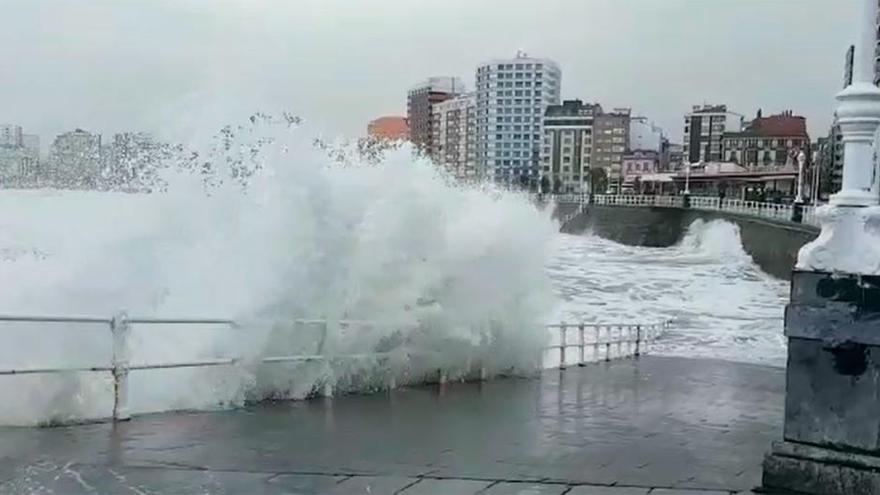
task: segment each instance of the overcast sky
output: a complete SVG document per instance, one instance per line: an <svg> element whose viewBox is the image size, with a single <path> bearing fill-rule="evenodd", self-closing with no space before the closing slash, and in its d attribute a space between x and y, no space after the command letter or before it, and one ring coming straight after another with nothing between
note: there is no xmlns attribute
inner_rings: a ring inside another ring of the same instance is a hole
<svg viewBox="0 0 880 495"><path fill-rule="evenodd" d="M674 141L681 141L683 115L694 103L727 103L732 110L751 116L760 107L767 113L790 109L807 116L812 138L826 132L834 106L833 95L841 88L845 50L857 37L858 0L155 0L0 0L0 47L0 123L20 124L46 141L59 132L80 127L108 134L124 130L147 130L161 135L198 125L217 127L229 116L250 109L295 111L329 135L363 136L368 120L386 114L405 114L407 88L430 75L459 75L471 89L476 65L487 59L513 56L518 48L561 64L563 97L601 103L605 108L627 106L659 123Z"/></svg>

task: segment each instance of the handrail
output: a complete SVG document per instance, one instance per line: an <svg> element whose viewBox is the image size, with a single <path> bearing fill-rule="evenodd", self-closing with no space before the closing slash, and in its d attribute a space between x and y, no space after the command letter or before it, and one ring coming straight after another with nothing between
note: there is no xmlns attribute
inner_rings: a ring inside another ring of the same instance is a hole
<svg viewBox="0 0 880 495"><path fill-rule="evenodd" d="M605 206L652 207L675 208L687 208L708 211L721 211L787 222L800 223L820 228L815 205L787 204L771 203L706 196L681 195L677 196L663 195L544 195L545 198L558 204L581 204L580 209L566 216L563 220L563 225L572 219L586 208L586 204Z"/></svg>
<svg viewBox="0 0 880 495"><path fill-rule="evenodd" d="M558 343L548 346L545 350L559 350L559 367L562 371L572 364L582 366L591 361L609 361L616 359L631 357L637 357L649 351L651 345L666 332L671 325L671 319L661 322L650 324L608 324L586 323L569 324L565 323L546 325L547 329L559 329ZM579 352L573 364L566 353L569 348L574 348ZM572 329L577 331L577 342L568 342L568 334ZM586 358L586 351L588 347L592 349L593 356L592 360ZM591 339L586 338L590 329Z"/></svg>
<svg viewBox="0 0 880 495"><path fill-rule="evenodd" d="M364 354L332 355L324 353L323 346L328 330L334 324L344 327L379 325L384 324L378 321L360 320L340 320L335 322L322 319L294 319L293 324L320 325L322 333L316 354L281 356L268 356L260 358L228 357L204 358L181 362L150 363L146 362L130 362L129 339L133 325L225 325L231 328L241 328L240 323L230 319L214 318L152 318L144 317L128 318L125 312L119 312L112 318L81 316L0 315L0 322L30 323L62 323L85 324L99 323L107 326L112 336L112 353L109 364L90 366L86 365L76 366L0 368L0 376L85 372L110 372L113 377L114 395L112 421L130 419L129 404L129 371L228 366L235 366L247 363L275 364L280 363L370 359L394 354L390 352L379 352ZM564 323L543 325L549 331L557 330L559 334L558 342L544 347L543 352L557 350L560 354L560 369L567 366L566 350L573 347L579 348L578 366L586 363L585 353L587 347L594 346L594 357L598 357L598 348L605 346L604 360L638 356L647 351L649 347L669 326L669 322L650 324L617 324L583 323L572 325ZM579 343L567 343L569 329L579 329ZM445 383L447 372L441 369L438 376L438 383ZM487 375L486 368L479 366L479 376L483 380ZM332 386L325 385L324 395L332 395ZM587 340L586 335L588 328L595 338ZM396 383L392 380L388 388L394 388ZM611 352L615 346L618 352Z"/></svg>

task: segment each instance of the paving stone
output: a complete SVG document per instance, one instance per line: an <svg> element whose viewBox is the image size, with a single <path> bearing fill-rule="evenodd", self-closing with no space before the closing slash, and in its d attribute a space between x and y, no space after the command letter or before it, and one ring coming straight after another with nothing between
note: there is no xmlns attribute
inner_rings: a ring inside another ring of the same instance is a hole
<svg viewBox="0 0 880 495"><path fill-rule="evenodd" d="M503 482L491 486L490 488L480 493L480 495L561 495L567 491L569 486L561 484L545 484L525 483Z"/></svg>
<svg viewBox="0 0 880 495"><path fill-rule="evenodd" d="M583 486L577 486L565 494L568 495L648 495L650 489L646 488L624 487Z"/></svg>
<svg viewBox="0 0 880 495"><path fill-rule="evenodd" d="M689 490L667 489L655 489L650 492L650 495L730 495L731 492L727 491L714 491L710 490L708 491L702 490Z"/></svg>
<svg viewBox="0 0 880 495"><path fill-rule="evenodd" d="M432 476L443 479L550 480L576 485L676 486L693 495L688 489L725 489L747 493L760 482L762 460L772 441L782 438L785 375L783 369L708 360L650 357L544 373L537 379L503 379L471 384L450 383L441 394L436 387L404 387L392 394L338 396L330 400L265 403L228 411L140 415L127 422L51 428L0 428L0 482L7 487L50 486L58 493L82 489L76 476L67 472L54 481L64 466L99 466L105 469L78 468L83 481L103 494L125 491L125 482L146 493L223 492L225 486L238 487L238 493L316 493L336 489L335 481L358 482L336 478L333 474L409 478ZM326 477L308 478L286 473L327 473ZM127 477L123 484L106 468ZM426 479L419 490L432 488Z"/></svg>
<svg viewBox="0 0 880 495"><path fill-rule="evenodd" d="M396 493L405 488L418 482L418 478L399 477L389 476L356 476L343 481L327 493L330 495L345 495L364 494L383 495Z"/></svg>
<svg viewBox="0 0 880 495"><path fill-rule="evenodd" d="M491 482L467 480L444 479L440 480L436 479L424 479L401 492L402 495L473 495L490 486Z"/></svg>
<svg viewBox="0 0 880 495"><path fill-rule="evenodd" d="M283 493L293 493L300 495L325 494L335 489L340 482L346 478L340 477L317 475L296 475L282 475L272 478L269 483L272 489L276 490Z"/></svg>

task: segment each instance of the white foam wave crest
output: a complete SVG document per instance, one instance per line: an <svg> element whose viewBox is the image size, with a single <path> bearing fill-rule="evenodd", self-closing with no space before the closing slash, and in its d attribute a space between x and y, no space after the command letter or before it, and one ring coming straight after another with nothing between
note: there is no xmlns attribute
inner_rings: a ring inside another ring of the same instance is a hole
<svg viewBox="0 0 880 495"><path fill-rule="evenodd" d="M740 235L739 226L734 223L722 220L712 220L708 221L697 219L691 223L683 237L676 247L682 252L689 256L700 255L717 258L722 258L728 261L751 262L750 256L745 252Z"/></svg>
<svg viewBox="0 0 880 495"><path fill-rule="evenodd" d="M260 169L245 188L234 179L206 192L201 178L187 173L166 174L169 186L165 193L137 194L80 191L0 191L0 244L0 312L18 314L81 314L107 316L121 310L137 316L231 318L241 323L240 328L212 327L133 326L131 345L132 362L168 362L204 357L281 355L314 352L317 330L307 325L291 325L295 318L320 318L330 321L325 352L338 355L390 351L388 358L286 365L247 365L206 369L132 372L130 393L134 412L237 405L250 398L301 398L327 384L346 391L375 388L393 377L398 383L416 380L432 370L444 367L452 378L466 372L469 361L480 361L492 372L535 369L547 334L541 325L553 306L544 266L558 225L521 196L506 192L456 186L425 159L414 159L409 147L389 151L377 164L351 156L341 164L313 146L307 130L270 126L247 130L249 142L233 142L217 159L247 155ZM0 395L18 399L0 401L0 424L28 424L107 416L112 403L110 379L103 373L0 377ZM110 334L103 325L0 323L0 368L107 364L110 353ZM372 320L376 326L345 329L334 323L344 319ZM248 147L258 136L261 146Z"/></svg>

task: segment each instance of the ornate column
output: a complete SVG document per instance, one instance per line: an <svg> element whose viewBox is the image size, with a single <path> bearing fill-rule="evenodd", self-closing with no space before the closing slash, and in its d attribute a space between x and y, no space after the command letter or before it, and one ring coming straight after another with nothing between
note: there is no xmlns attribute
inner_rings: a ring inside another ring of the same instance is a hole
<svg viewBox="0 0 880 495"><path fill-rule="evenodd" d="M816 211L823 228L820 236L801 250L792 279L791 299L785 314L785 334L788 339L784 440L775 444L764 462L763 485L769 489L828 495L880 494L880 194L875 146L875 136L880 125L880 90L873 83L875 50L877 35L878 0L859 0L864 6L859 20L861 37L857 47L854 83L837 95L839 120L845 148L842 190L831 198L831 203Z"/></svg>

